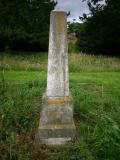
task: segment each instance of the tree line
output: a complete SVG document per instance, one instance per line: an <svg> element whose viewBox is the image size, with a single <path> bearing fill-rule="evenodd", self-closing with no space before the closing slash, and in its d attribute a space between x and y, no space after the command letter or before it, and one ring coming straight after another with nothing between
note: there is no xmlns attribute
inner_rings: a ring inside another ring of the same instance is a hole
<svg viewBox="0 0 120 160"><path fill-rule="evenodd" d="M50 13L55 7L57 3L56 1L52 0L11 0L13 1L7 0L0 0L0 51L8 50L23 51L47 51L48 49L49 27ZM78 23L74 22L68 24L69 28L69 32L76 32L77 38L78 36L77 46L80 51L87 53L101 54L114 55L119 55L120 51L120 0L105 0L105 4L98 3L103 0L86 0L89 7L90 13L89 15L84 14L80 18L83 23Z"/></svg>
<svg viewBox="0 0 120 160"><path fill-rule="evenodd" d="M78 38L77 45L80 51L87 53L102 54L111 55L115 55L119 56L120 54L120 0L106 0L105 3L106 4L100 3L98 3L102 0L88 0L87 2L89 7L90 13L89 15L83 14L83 16L79 18L84 22L82 24L73 22L72 24L69 24L69 28L70 32L76 32Z"/></svg>
<svg viewBox="0 0 120 160"><path fill-rule="evenodd" d="M10 0L0 0L0 50L17 50L15 51L22 50L26 51L39 50L47 50L48 43L49 25L49 17L51 10L53 10L56 4L56 2L49 0Z"/></svg>

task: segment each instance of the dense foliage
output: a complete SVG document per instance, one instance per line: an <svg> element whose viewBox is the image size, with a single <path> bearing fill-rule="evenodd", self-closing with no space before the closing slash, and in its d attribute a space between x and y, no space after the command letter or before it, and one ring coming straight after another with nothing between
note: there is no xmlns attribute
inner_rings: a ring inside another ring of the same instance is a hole
<svg viewBox="0 0 120 160"><path fill-rule="evenodd" d="M0 0L0 49L2 50L6 49L19 50L36 50L34 49L41 50L47 50L48 41L49 23L49 17L50 11L55 8L53 7L57 4L53 1L47 0L19 0L19 2L16 0L11 0L13 1L7 0Z"/></svg>
<svg viewBox="0 0 120 160"><path fill-rule="evenodd" d="M85 22L82 24L80 24L78 40L78 46L81 51L86 52L94 53L99 54L115 55L119 55L120 51L120 1L118 0L106 0L106 5L103 5L95 2L99 2L99 0L95 1L96 0L92 0L87 2L92 16L88 16L88 17L84 15L84 17L80 18Z"/></svg>

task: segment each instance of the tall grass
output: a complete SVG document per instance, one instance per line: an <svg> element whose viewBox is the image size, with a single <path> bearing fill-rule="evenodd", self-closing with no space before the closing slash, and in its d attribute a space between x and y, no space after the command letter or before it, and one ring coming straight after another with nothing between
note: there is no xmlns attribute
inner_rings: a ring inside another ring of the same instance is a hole
<svg viewBox="0 0 120 160"><path fill-rule="evenodd" d="M28 54L24 53L20 54L16 55L18 54L13 55L8 53L4 53L0 54L0 69L11 70L20 70L35 71L40 70L38 71L46 70L47 62L47 53Z"/></svg>
<svg viewBox="0 0 120 160"><path fill-rule="evenodd" d="M77 54L73 54L69 55L70 69L70 87L74 100L74 119L77 133L75 143L69 144L62 147L48 148L42 145L37 148L34 144L35 134L38 128L40 108L41 108L41 102L42 96L45 90L46 84L47 55L31 55L27 56L19 55L13 56L4 54L0 60L1 67L0 78L0 160L44 160L42 159L49 160L120 160L120 89L119 81L120 75L120 68L119 59L101 56L97 56ZM9 68L5 67L9 64ZM45 64L42 67L41 64Z"/></svg>
<svg viewBox="0 0 120 160"><path fill-rule="evenodd" d="M82 53L80 54L75 54L69 55L70 71L73 72L90 71L120 71L120 59L118 58L112 57L100 56L102 55L98 56L92 55L82 54Z"/></svg>
<svg viewBox="0 0 120 160"><path fill-rule="evenodd" d="M0 159L2 160L6 159L15 160L44 160L92 160L115 160L120 160L120 115L120 99L119 84L114 83L114 78L112 74L112 85L110 85L110 82L101 84L95 83L78 83L78 79L75 73L74 79L70 83L70 89L74 98L74 118L77 132L76 139L75 143L59 148L47 148L44 146L34 147L34 138L38 127L40 107L41 105L41 99L46 86L45 77L40 77L39 81L34 79L32 81L25 79L17 83L12 83L5 78L4 71L0 77L0 129Z"/></svg>
<svg viewBox="0 0 120 160"><path fill-rule="evenodd" d="M0 79L0 159L3 160L25 160L30 159L31 155L33 154L32 152L34 144L34 137L36 130L37 125L38 126L39 118L40 106L41 102L41 98L43 91L44 86L45 88L44 82L41 83L36 80L37 81L31 82L25 82L21 84L9 84L9 83L5 81L4 76L5 75L1 74Z"/></svg>
<svg viewBox="0 0 120 160"><path fill-rule="evenodd" d="M89 55L87 55L80 53L78 54L69 54L69 64L70 72L76 72L89 71L87 72L96 71L120 71L120 58L101 56ZM39 54L21 55L17 55L3 54L3 56L0 56L0 69L13 70L18 70L37 71L46 71L47 69L47 54L45 53L37 53Z"/></svg>

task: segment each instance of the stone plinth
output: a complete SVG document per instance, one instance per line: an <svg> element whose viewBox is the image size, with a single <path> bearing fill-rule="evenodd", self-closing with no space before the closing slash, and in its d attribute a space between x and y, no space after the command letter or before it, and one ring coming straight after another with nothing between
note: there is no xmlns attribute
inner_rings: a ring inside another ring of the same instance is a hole
<svg viewBox="0 0 120 160"><path fill-rule="evenodd" d="M64 144L70 141L73 141L75 137L75 127L73 119L73 101L72 97L69 92L69 87L68 66L68 61L67 30L67 16L66 12L62 11L52 11L51 13L50 24L49 45L48 65L47 86L46 92L43 97L42 103L42 107L40 117L39 127L37 137L37 141L40 143L48 145L57 145Z"/></svg>
<svg viewBox="0 0 120 160"><path fill-rule="evenodd" d="M64 144L70 141L73 141L75 136L75 126L73 120L73 101L72 97L55 97L50 98L45 95L44 95L43 99L43 103L42 108L40 120L39 127L38 137L39 143L50 145L57 145Z"/></svg>

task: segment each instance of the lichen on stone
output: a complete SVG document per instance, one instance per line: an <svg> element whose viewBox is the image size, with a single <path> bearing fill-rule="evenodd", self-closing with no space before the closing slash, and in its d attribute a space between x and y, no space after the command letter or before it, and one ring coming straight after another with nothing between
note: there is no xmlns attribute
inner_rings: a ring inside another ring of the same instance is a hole
<svg viewBox="0 0 120 160"><path fill-rule="evenodd" d="M47 97L43 97L43 101L47 103L48 104L58 104L63 105L69 103L73 103L73 98L71 97L54 97L50 98L46 96Z"/></svg>

